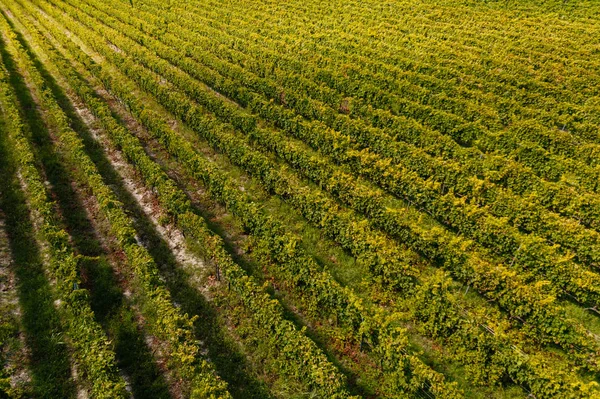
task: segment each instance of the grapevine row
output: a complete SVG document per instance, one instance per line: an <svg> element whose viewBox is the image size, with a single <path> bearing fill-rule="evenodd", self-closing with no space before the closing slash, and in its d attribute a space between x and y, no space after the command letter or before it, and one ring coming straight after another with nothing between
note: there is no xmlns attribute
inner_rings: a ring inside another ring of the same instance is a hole
<svg viewBox="0 0 600 399"><path fill-rule="evenodd" d="M492 102L500 111L514 111L513 114L522 114L519 109L523 107L523 104L535 104L537 108L534 108L533 117L537 119L545 120L552 117L547 113L539 116L539 106L545 103L548 108L552 110L552 115L556 114L557 108L557 100L562 102L586 90L586 86L582 86L579 90L566 90L556 85L551 85L545 82L517 82L513 83L513 79L517 76L522 79L524 74L514 74L514 67L510 74L505 72L501 74L502 83L493 82L498 74L489 75L486 70L479 70L479 75L469 76L465 76L466 82L471 83L472 79L477 79L483 76L487 76L483 82L478 81L479 86L477 90L481 90L481 84L489 85L491 82L501 91L502 95L495 98L496 103ZM449 68L451 73L456 73L456 70L463 70L465 64L472 64L464 57L475 57L478 62L476 65L469 65L470 69L462 71L467 74L477 69L480 61L486 58L487 54L475 54L472 47L466 53L457 49L456 42L449 46L439 40L435 40L435 36L428 34L428 39L425 41L419 40L420 46L434 46L432 47L426 47L430 50L427 54L431 55L440 53L440 46L448 51L445 52L456 56L456 59L462 62L456 63L452 60L448 60L454 68ZM365 50L369 51L372 47L372 43L370 43L368 38L361 37L362 41L358 42L357 32L354 28L352 32L344 32L340 38L339 27L335 25L337 35L328 35L325 39L328 41L342 42L345 46L346 52L345 56L351 55L353 56ZM518 101L511 102L513 107L505 105L498 107L497 101L505 100L506 90L512 86L519 88L527 87L529 90L525 91L521 90L514 90L511 94L511 98L526 96ZM558 105L560 110L572 115L575 114L581 119L581 111L576 104L570 103ZM230 17L231 22L239 23L243 21L253 23L252 21L246 21L249 17L256 18L263 20L265 16L261 14L254 14L246 12L237 16L239 20L232 20ZM392 57L396 57L406 52L402 45L391 48ZM540 100L546 100L546 97L538 95L540 92L547 93L554 91L553 98L549 102L540 104ZM196 12L203 11L213 12L216 8L212 7L198 8L196 5L188 11ZM390 30L387 36L389 38L399 39L403 42L407 39L401 35L399 36L394 34L395 30ZM558 127L568 124L569 118L565 115L559 120L554 123ZM285 12L281 7L278 11L283 12L288 19L295 20L297 15L293 12ZM380 47L377 52L368 54L369 60L382 56ZM313 8L309 11L314 15L320 15L324 8ZM591 129L590 133L594 133L593 124L584 124L586 133ZM321 18L317 18L320 22L319 29L332 29L331 25L328 24L323 27ZM490 64L496 61L497 57L486 59L487 68L490 68ZM320 52L325 51L331 51L325 46L320 46L323 42L323 40L318 44ZM348 41L356 42L362 46L348 47ZM306 21L301 21L299 27L306 29ZM414 59L405 55L402 60L405 64L407 60ZM361 4L353 1L353 6L357 8L361 8ZM448 104L456 104L451 97L446 103ZM283 37L289 34L289 27L285 32L281 32ZM497 66L500 68L506 67L506 60L503 60L503 64ZM532 49L528 48L527 56L531 57L532 53ZM217 17L207 23L214 23L220 19ZM522 105L517 110L511 109L518 104ZM569 124L569 130L572 130L576 126ZM561 48L554 48L553 55ZM426 42L433 38L433 43L429 44ZM329 15L324 15L323 18L329 20ZM434 63L439 69L439 61ZM271 29L277 29L277 26L270 26ZM447 34L448 29L444 28L444 33ZM518 67L521 65L517 63L512 65ZM370 4L366 9L373 8ZM409 22L402 20L401 24ZM585 73L585 69L581 68L580 70ZM513 53L510 61L514 59ZM397 25L392 28L397 30ZM289 42L294 44L293 39ZM548 53L542 55L547 57ZM357 16L359 21L362 18ZM483 32L478 32L479 36ZM377 43L379 48L381 43ZM384 33L380 30L379 34ZM202 3L206 5L207 1ZM367 25L373 22L367 22ZM389 64L389 56L387 60ZM451 106L449 110L453 109Z"/></svg>
<svg viewBox="0 0 600 399"><path fill-rule="evenodd" d="M283 175L277 176L268 160L226 132L222 132L223 138L216 137L215 128L211 129L198 116L198 112L190 102L171 88L155 84L156 79L139 67L126 60L119 54L109 50L98 49L103 55L112 59L115 64L128 65L124 72L134 79L133 74L146 74L143 85L144 89L151 91L173 112L191 126L197 128L212 145L216 145L223 152L236 155L231 157L236 162L245 164L250 171L260 177L270 190L288 199L303 211L304 216L314 222L320 221L321 226L335 236L337 241L360 257L366 254L371 263L367 265L371 271L377 274L388 273L384 281L391 283L402 271L397 269L398 257L392 253L386 257L390 260L382 260L382 254L389 254L391 246L376 245L381 239L370 239L370 235L354 228L354 232L350 230L355 222L348 218L344 228L339 227L344 221L343 214L323 197L320 200L316 193L309 196L291 184L289 176ZM397 236L406 235L406 228L418 231L423 229L417 226L402 226L401 216L404 212L388 212L382 223ZM239 129L250 130L257 123L250 117L238 112L238 117L232 118ZM336 189L349 196L361 197L351 189L342 190L344 187ZM352 182L349 178L341 179L336 176L335 182L343 181L345 185L352 187ZM457 255L456 250L452 250L452 246L448 245L447 251L452 251L444 260ZM433 259L441 257L439 253L425 253ZM482 258L471 255L475 262L483 262ZM453 240L451 235L439 241L446 242ZM217 113L224 111L216 106L211 106ZM420 239L401 237L410 242ZM188 81L185 86L194 87L193 83ZM400 289L405 283L395 284ZM418 248L419 252L424 252L424 248ZM356 236L365 238L357 241ZM115 42L116 37L108 36ZM271 138L274 132L268 132ZM80 13L78 18L85 18ZM363 243L368 243L366 250ZM103 35L109 34L105 29ZM118 45L125 45L119 41ZM326 213L331 216L325 218ZM211 103L205 102L210 107ZM357 249L357 243L361 245ZM92 27L91 21L88 26Z"/></svg>
<svg viewBox="0 0 600 399"><path fill-rule="evenodd" d="M333 108L328 109L311 103L306 97L298 97L297 92L314 93L319 89L313 85L303 90L301 85L292 86L293 90L280 91L274 84L263 79L256 79L239 67L234 68L204 54L200 48L183 42L172 35L164 35L160 38L171 47L180 49L198 61L228 75L234 82L221 78L205 68L199 68L197 64L190 68L190 62L169 48L150 38L142 39L135 33L131 39L143 40L143 44L158 48L160 52L194 76L246 106L260 115L268 118L270 113L265 113L263 104L256 97L239 87L240 82L269 98L281 99L284 95L286 105L311 119L321 118L328 126L332 126L353 140L385 157L392 158L395 162L404 164L424 178L435 177L443 186L453 186L460 195L476 196L474 200L485 205L499 196L503 198L502 204L518 200L516 195L498 188L490 180L500 183L506 181L518 185L517 191L536 189L541 198L527 196L529 203L540 203L536 212L542 212L541 205L576 217L586 224L598 227L600 203L596 197L579 195L570 189L564 190L560 186L542 182L538 185L531 184L531 175L513 163L498 158L498 165L503 165L504 171L497 171L482 181L473 176L482 174L480 168L472 165L461 171L459 165L437 161L419 150L393 140L393 135L404 134L409 142L417 140L428 149L436 146L444 151L448 150L448 143L408 121L386 122L382 114L375 118L385 125L392 123L389 129L374 129L357 120L349 120L347 116L341 115ZM546 227L543 232L553 241L572 249L579 249L583 257L595 256L596 250L585 247L587 243L597 241L596 233L587 231L576 222L565 221L569 230L574 230L574 234L560 234L561 229ZM515 203L515 211L504 210L504 206L493 208L504 212L501 217L509 216L514 221L524 205ZM288 116L282 111L280 127L290 129L295 127L295 120L285 122L294 115ZM540 225L533 216L525 222L525 226L518 226L530 231ZM194 37L194 43L202 42L202 38L190 31L182 29L181 36ZM251 69L252 61L245 57L243 63L246 69ZM546 218L555 225L560 223L553 214ZM218 47L219 54L228 53L229 49ZM120 14L116 10L118 3L111 10L118 18ZM135 20L134 26L141 25L140 20ZM259 49L254 47L252 53L259 53ZM333 104L341 104L338 98ZM313 130L319 127L311 126Z"/></svg>
<svg viewBox="0 0 600 399"><path fill-rule="evenodd" d="M0 68L0 103L7 125L2 133L9 136L13 160L18 163L18 171L23 183L23 187L30 209L34 210L35 217L39 219L38 226L39 233L44 241L48 255L48 273L55 282L56 295L62 302L60 310L63 317L69 341L73 347L73 356L85 379L91 386L91 391L97 398L128 398L124 380L120 377L116 366L115 355L106 336L95 319L89 304L89 295L86 289L80 288L79 267L79 259L71 246L68 233L61 228L55 213L55 205L50 199L41 174L37 167L37 163L32 146L24 130L24 126L19 112L15 93L9 83L8 72L4 64ZM6 45L6 40L14 41L9 31L3 29L4 39L2 45Z"/></svg>
<svg viewBox="0 0 600 399"><path fill-rule="evenodd" d="M170 343L170 362L177 368L181 378L189 382L192 397L230 397L226 389L226 384L215 376L211 365L206 361L199 358L200 349L193 338L192 327L192 320L172 305L170 295L162 285L159 278L157 266L145 248L139 246L131 220L125 213L115 195L104 183L94 164L86 153L82 141L70 127L68 119L56 101L51 91L46 86L44 79L25 50L19 45L17 49L20 61L26 68L36 88L40 90L42 105L49 110L49 125L53 127L57 135L57 144L72 165L77 165L77 178L92 191L98 201L101 212L109 222L111 230L127 256L127 261L133 269L154 308L153 310L161 320L161 324L151 326L158 336ZM11 32L6 20L2 19L3 31Z"/></svg>
<svg viewBox="0 0 600 399"><path fill-rule="evenodd" d="M304 124L294 131L305 133L299 138L311 144L313 148L332 156L336 161L348 163L352 169L360 172L367 178L417 206L425 209L448 225L505 255L508 261L526 270L541 270L555 282L557 286L570 292L581 302L597 303L597 295L594 291L596 275L556 253L555 249L547 246L544 240L534 237L527 237L505 222L490 217L485 211L460 202L451 194L445 195L438 194L439 186L431 185L400 167L393 168L371 155L351 153L346 142L337 140L324 129L311 129L314 125ZM160 59L147 54L142 48L136 48L110 34L111 41L135 56L144 65L176 82L179 88L220 116L231 121L237 127L246 132L263 147L270 149L321 184L347 182L353 180L349 176L328 170L324 162L317 164L299 147L294 148L280 144L283 139L274 132L257 129L255 122L232 106L228 106L189 78ZM376 217L386 213L385 206L364 188L354 186L347 190L356 197L343 200L368 215ZM266 102L256 99L253 103L265 110L260 114L266 114L284 126L292 124L295 118ZM598 240L598 235L579 228L579 236L573 236L560 230L554 236L561 237L573 237L572 241L589 242L591 237ZM197 75L200 66L188 64L184 71ZM596 254L597 247L584 248L586 254ZM103 21L111 25L109 16L102 15ZM170 61L175 62L182 57L169 57ZM328 189L339 194L340 190L334 187ZM119 26L120 31L126 31L127 27ZM314 168L326 168L325 172L319 170ZM573 224L566 225L573 230ZM151 40L143 39L147 43Z"/></svg>
<svg viewBox="0 0 600 399"><path fill-rule="evenodd" d="M153 163L144 152L140 143L121 127L116 126L106 105L99 102L90 91L79 83L73 86L93 109L124 153L148 183L152 183L162 203L179 226L190 236L208 244L207 252L223 272L224 276L246 301L250 301L259 289L231 259L225 251L219 238L210 233L204 221L191 210L189 203L182 200L173 201L173 198L185 198L184 194L173 185L158 165ZM398 335L400 331L360 314L363 306L360 300L324 277L318 278L317 266L313 264L311 270L299 275L295 274L297 267L286 274L296 275L296 279L311 278L313 287L321 285L320 293L327 293L327 300L337 302L339 309L340 319L343 324L357 324L357 334L364 335L361 339L375 346L378 339L382 342L375 347L374 352L379 354L383 363L400 361L392 352L394 346L407 340ZM275 236L265 243L271 251L281 251L279 258L288 259L287 264L298 258L301 262L310 263L300 249L295 249L295 241L290 241L290 237L279 237ZM413 372L421 374L412 382L418 386L425 377L437 382L440 378L420 364L416 358L407 355L406 359L414 368ZM256 322L259 326L264 323L271 324L275 315L270 308L261 309L260 302L255 302L255 306L251 306L254 312L258 312ZM142 110L148 123L155 127L155 131L168 134L168 126L147 110ZM229 192L232 197L236 190L233 185L217 175L213 179L222 185L221 190ZM173 136L169 140L174 146L181 147L191 153L190 147ZM270 226L277 230L277 223L267 219L261 222L263 228ZM243 209L256 214L255 206L251 203L243 204L239 207L247 206ZM313 311L318 311L322 306L331 307L324 302L317 302ZM72 84L77 77L72 74L66 74ZM446 386L448 398L452 395L453 388ZM204 161L209 173L214 167ZM158 181L165 181L166 188L162 188ZM391 371L397 367L390 365L385 366ZM284 342L288 351L292 343ZM66 64L63 62L58 64L65 66L62 70L66 72ZM61 62L56 58L52 57L55 62ZM377 331L368 331L368 327Z"/></svg>
<svg viewBox="0 0 600 399"><path fill-rule="evenodd" d="M120 87L123 85L116 85ZM131 107L131 106L130 105L130 107Z"/></svg>
<svg viewBox="0 0 600 399"><path fill-rule="evenodd" d="M461 118L438 110L431 106L423 106L411 101L407 102L384 90L373 88L368 95L370 102L374 104L382 97L395 97L385 100L385 106L410 117L417 117L426 123L434 123L434 128L438 129L444 133L453 135L461 142L473 144L478 135L484 134L484 138L478 146L485 150L489 148L503 151L510 156L513 149L520 146L519 142L514 140L513 134L504 134L502 130L490 135L477 124L461 122ZM584 179L582 183L586 184L589 190L597 186L597 172L584 165L572 162L572 160L562 157L555 159L551 157L535 158L528 156L532 149L537 154L542 149L536 149L537 144L533 144L533 148L523 147L523 161L528 162L540 173L551 173L548 177L555 178L559 175L557 171L566 170L571 170L580 174ZM528 138L535 134L543 138L548 142L556 141L561 132L554 132L547 134L542 127L534 125L532 120L524 123L514 125L514 133L528 133L524 137ZM578 154L584 154L586 159L594 159L595 152L593 143L586 151L579 151ZM307 65L303 64L305 71L310 73L318 79L323 76L332 77L331 72L319 73L307 71ZM357 91L352 80L342 79L344 85L349 85L355 90L349 90L346 95ZM365 45L355 48L351 51L357 54L369 46ZM562 147L563 149L572 147L572 140L567 139ZM332 52L331 47L318 47L321 53ZM403 87L394 92L405 94L407 90ZM500 133L501 141L495 138ZM239 37L244 37L245 33L241 32ZM277 45L287 47L285 43ZM262 46L267 42L261 41ZM364 87L357 92L364 91ZM229 26L227 30L232 30Z"/></svg>

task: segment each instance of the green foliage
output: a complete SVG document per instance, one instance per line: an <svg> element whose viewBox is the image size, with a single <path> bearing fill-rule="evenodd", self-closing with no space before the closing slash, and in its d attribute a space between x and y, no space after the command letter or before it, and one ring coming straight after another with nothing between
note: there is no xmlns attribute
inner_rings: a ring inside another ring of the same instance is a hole
<svg viewBox="0 0 600 399"><path fill-rule="evenodd" d="M101 211L109 222L113 233L126 254L128 263L135 270L154 306L161 323L152 326L156 334L170 343L170 361L198 398L229 397L225 383L216 377L210 365L199 357L199 348L192 334L192 320L186 315L182 315L172 304L169 293L160 283L156 265L146 250L137 244L136 233L131 220L124 212L113 192L104 183L95 166L85 151L82 141L70 127L68 120L26 52L17 41L6 20L2 19L3 29L11 39L22 68L27 71L39 95L42 105L48 109L47 116L48 122L58 134L58 144L73 165L77 165L77 172L83 183L91 189L98 201ZM100 327L93 319L93 314L89 307L87 291L79 288L78 263L68 241L68 234L56 226L52 202L47 200L44 186L35 164L29 144L21 134L15 138L15 150L19 152L19 160L31 203L43 220L42 233L48 242L51 251L54 271L64 305L69 314L68 325L72 340L77 347L77 360L91 385L94 396L100 398L128 397L124 382L117 372L113 352L109 350L109 344ZM12 132L19 134L18 117ZM8 98L2 104L10 104Z"/></svg>
<svg viewBox="0 0 600 399"><path fill-rule="evenodd" d="M0 69L0 103L9 126L7 126L12 146L13 157L18 160L19 171L23 180L27 198L31 208L40 219L39 232L47 244L49 259L48 272L56 282L57 297L62 300L61 311L64 315L64 323L74 350L74 356L84 376L91 386L91 390L97 398L123 398L128 396L125 389L125 383L118 374L110 344L100 327L94 320L94 316L89 306L87 291L77 288L80 283L78 271L78 260L70 245L68 235L59 225L54 210L54 205L48 197L44 183L37 166L31 146L23 132L22 122L17 108L15 95L7 79L7 72L4 65ZM12 33L7 27L6 21L2 18L3 30L10 40L14 40Z"/></svg>
<svg viewBox="0 0 600 399"><path fill-rule="evenodd" d="M265 265L272 264L289 289L301 295L307 314L322 319L334 317L342 337L376 360L382 393L429 392L441 397L458 397L462 394L410 351L407 331L398 327L394 312L382 313L333 280L302 248L301 241L268 215L189 142L170 129L168 122L134 95L140 88L193 130L215 150L258 180L271 194L278 195L366 267L373 281L393 294L412 298L411 318L423 334L446 342L475 384L500 385L509 379L537 397L588 397L594 395L595 383L584 383L564 369L520 351L508 336L495 333L482 316L463 310L460 299L450 290L452 278L474 288L480 296L502 308L527 337L541 345L561 347L579 367L597 373L598 342L580 324L567 318L558 298L567 296L592 307L599 303L600 275L590 267L600 260L597 143L586 120L547 111L555 105L535 91L548 90L571 96L564 88L552 89L539 80L498 72L500 80L470 77L458 59L465 54L445 44L434 43L453 56L446 67L408 58L401 50L403 42L385 42L374 55L372 43L378 32L344 32L344 38L328 37L310 44L315 52L309 62L299 62L297 55L308 51L292 38L311 35L304 22L278 10L292 22L289 27L254 32L251 18L239 14L235 27L206 16L191 5L142 0L134 12L119 1L40 0L34 3L106 60L97 65L54 24L39 18L56 39L113 93L189 175L203 183L212 198L226 207L255 241L254 255ZM112 118L109 110L71 71L64 74L158 198L174 222L191 238L204 244L205 255L212 260L242 304L253 313L252 333L269 344L280 370L327 397L347 396L345 383L315 344L283 318L280 306L231 259L220 240L194 211L185 195L145 153L142 145ZM135 271L149 287L161 286L153 264L135 249L135 232L110 195L98 197ZM418 269L418 254L449 271L424 278ZM173 331L180 328L177 318L166 305L158 310ZM548 126L565 120L583 146L575 146L572 135ZM70 65L50 50L52 60L68 72ZM175 353L184 366L191 348ZM437 49L426 43L421 44L432 54ZM87 161L73 155L73 164ZM496 61L483 57L482 65ZM308 186L298 175L316 184ZM481 66L471 65L476 76ZM223 94L243 107L225 100ZM69 152L79 144L70 142ZM92 171L84 179L94 180Z"/></svg>

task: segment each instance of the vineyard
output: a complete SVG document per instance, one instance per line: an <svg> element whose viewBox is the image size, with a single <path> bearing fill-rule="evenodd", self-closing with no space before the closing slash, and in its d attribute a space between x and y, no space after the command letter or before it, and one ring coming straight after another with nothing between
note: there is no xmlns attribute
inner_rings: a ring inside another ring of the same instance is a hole
<svg viewBox="0 0 600 399"><path fill-rule="evenodd" d="M456 398L600 398L600 4L593 0L335 0L324 2L313 0L0 0L0 398L115 399Z"/></svg>

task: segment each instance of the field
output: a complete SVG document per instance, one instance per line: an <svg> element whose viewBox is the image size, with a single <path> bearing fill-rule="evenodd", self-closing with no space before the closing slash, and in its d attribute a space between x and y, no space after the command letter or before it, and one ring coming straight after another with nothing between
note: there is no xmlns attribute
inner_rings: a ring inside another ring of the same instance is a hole
<svg viewBox="0 0 600 399"><path fill-rule="evenodd" d="M0 0L0 398L195 398L252 399L261 398L600 398L600 3L594 0L286 0Z"/></svg>

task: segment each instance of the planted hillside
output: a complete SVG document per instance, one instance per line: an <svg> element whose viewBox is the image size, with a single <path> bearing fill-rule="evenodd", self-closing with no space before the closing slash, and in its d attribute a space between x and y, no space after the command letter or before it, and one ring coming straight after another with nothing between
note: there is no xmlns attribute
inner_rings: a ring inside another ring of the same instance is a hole
<svg viewBox="0 0 600 399"><path fill-rule="evenodd" d="M600 6L592 1L475 1L467 0L319 1L0 0L0 281L2 285L0 328L0 396L11 398L566 398L600 398L600 46L592 39L600 34Z"/></svg>

